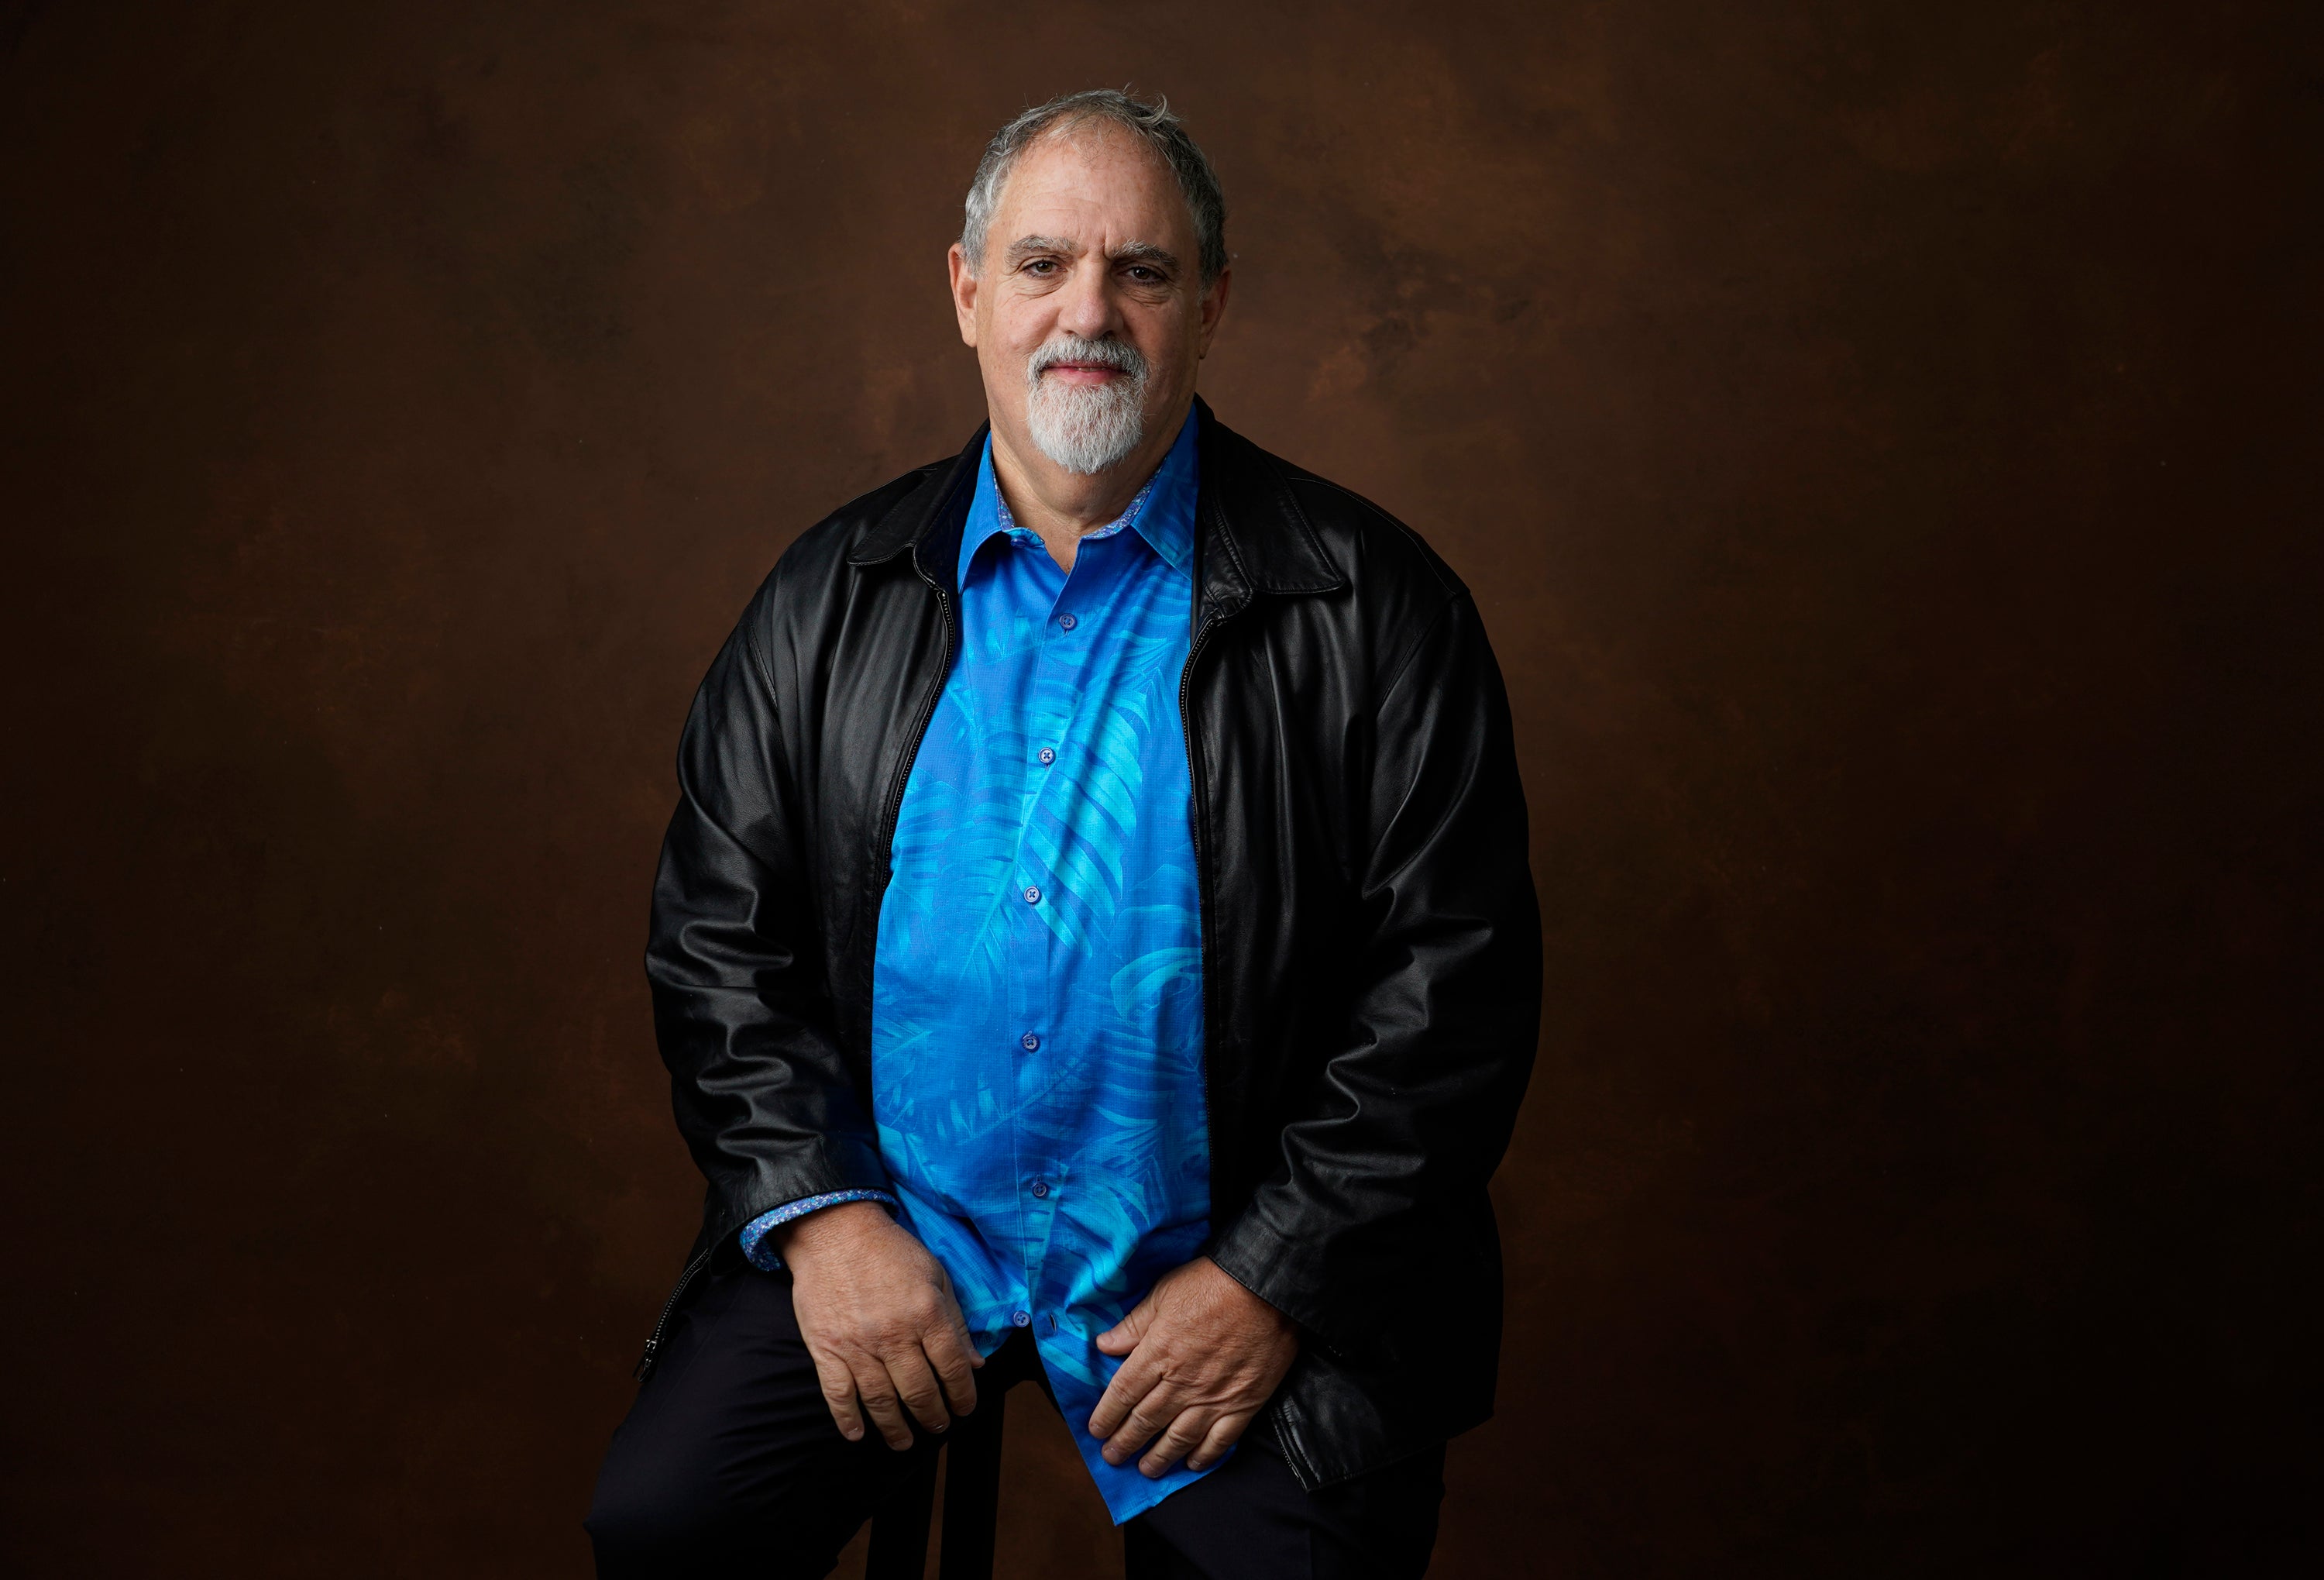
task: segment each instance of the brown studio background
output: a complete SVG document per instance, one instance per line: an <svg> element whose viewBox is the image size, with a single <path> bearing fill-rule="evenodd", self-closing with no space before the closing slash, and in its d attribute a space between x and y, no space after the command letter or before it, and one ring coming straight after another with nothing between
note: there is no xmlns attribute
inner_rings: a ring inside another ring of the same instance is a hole
<svg viewBox="0 0 2324 1580"><path fill-rule="evenodd" d="M1026 101L1097 82L1166 90L1216 157L1231 200L1236 300L1204 388L1229 421L1416 523L1474 586L1513 687L1549 938L1544 1057L1498 1194L1510 1268L1500 1418L1454 1446L1438 1575L2268 1575L2317 1550L2313 1129L2318 350L2324 65L2314 9L2289 5L970 5L651 3L121 4L0 5L0 506L7 523L5 796L6 1354L0 1567L35 1575L584 1575L578 1516L698 1201L652 1050L638 955L683 708L744 597L791 536L836 502L962 442L981 402L942 294L940 256L982 137ZM1019 1395L1004 1572L1113 1573L1113 1544L1057 1428Z"/></svg>

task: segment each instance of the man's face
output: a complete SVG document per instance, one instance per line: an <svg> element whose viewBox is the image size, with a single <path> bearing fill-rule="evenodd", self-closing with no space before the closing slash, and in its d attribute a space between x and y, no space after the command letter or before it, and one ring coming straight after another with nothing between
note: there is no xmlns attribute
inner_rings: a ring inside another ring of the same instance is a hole
<svg viewBox="0 0 2324 1580"><path fill-rule="evenodd" d="M1128 132L1099 122L1046 135L1024 151L1004 185L988 226L983 259L973 278L956 245L951 258L953 286L964 340L976 347L994 425L1018 456L1037 452L1070 473L1093 474L1134 460L1158 459L1194 392L1197 369L1223 308L1226 281L1202 284L1194 221L1177 182L1161 161Z"/></svg>

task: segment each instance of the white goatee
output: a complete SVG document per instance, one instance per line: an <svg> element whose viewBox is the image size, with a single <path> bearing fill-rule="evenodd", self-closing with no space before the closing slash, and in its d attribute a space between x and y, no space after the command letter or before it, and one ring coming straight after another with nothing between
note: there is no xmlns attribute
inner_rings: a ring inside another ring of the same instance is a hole
<svg viewBox="0 0 2324 1580"><path fill-rule="evenodd" d="M1147 362L1134 347L1115 340L1090 340L1070 333L1043 346L1028 360L1028 422L1034 444L1049 460L1074 475L1094 475L1121 462L1136 450L1143 437L1143 403L1148 380ZM1093 387L1048 383L1043 375L1048 368L1067 360L1114 367L1127 375Z"/></svg>

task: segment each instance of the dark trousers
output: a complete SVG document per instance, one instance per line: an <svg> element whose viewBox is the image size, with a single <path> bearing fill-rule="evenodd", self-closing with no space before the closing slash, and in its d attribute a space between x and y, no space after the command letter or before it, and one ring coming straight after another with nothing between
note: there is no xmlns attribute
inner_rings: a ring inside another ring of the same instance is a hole
<svg viewBox="0 0 2324 1580"><path fill-rule="evenodd" d="M793 1313L789 1277L743 1267L713 1277L676 1320L659 1363L613 1440L586 1521L601 1577L703 1575L823 1577L881 1500L908 1474L913 1455L936 1452L937 1439L925 1433L908 1454L888 1450L875 1431L852 1445L833 1426ZM1316 1492L1304 1492L1283 1460L1253 1432L1226 1465L1123 1526L1128 1580L1405 1580L1423 1575L1434 1539L1442 1488L1442 1447ZM978 1374L981 1400L996 1400L1012 1381L1042 1379L1031 1344L1019 1335Z"/></svg>

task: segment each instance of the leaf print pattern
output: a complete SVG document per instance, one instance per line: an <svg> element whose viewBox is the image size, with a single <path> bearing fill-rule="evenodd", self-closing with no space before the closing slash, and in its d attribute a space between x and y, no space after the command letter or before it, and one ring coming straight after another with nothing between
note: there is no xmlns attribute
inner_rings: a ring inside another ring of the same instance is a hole
<svg viewBox="0 0 2324 1580"><path fill-rule="evenodd" d="M1204 1100L1200 919L1177 687L1191 640L1195 424L1189 419L1156 477L1115 524L1083 540L1070 577L1011 519L995 485L988 445L963 541L960 654L910 772L891 849L893 875L881 910L874 974L873 1083L880 1141L908 1223L948 1270L980 1351L991 1354L1017 1326L1029 1326L1068 1425L1117 1522L1197 1478L1182 1468L1157 1481L1104 1464L1083 1428L1118 1363L1093 1343L1208 1236L1208 1150Z"/></svg>

